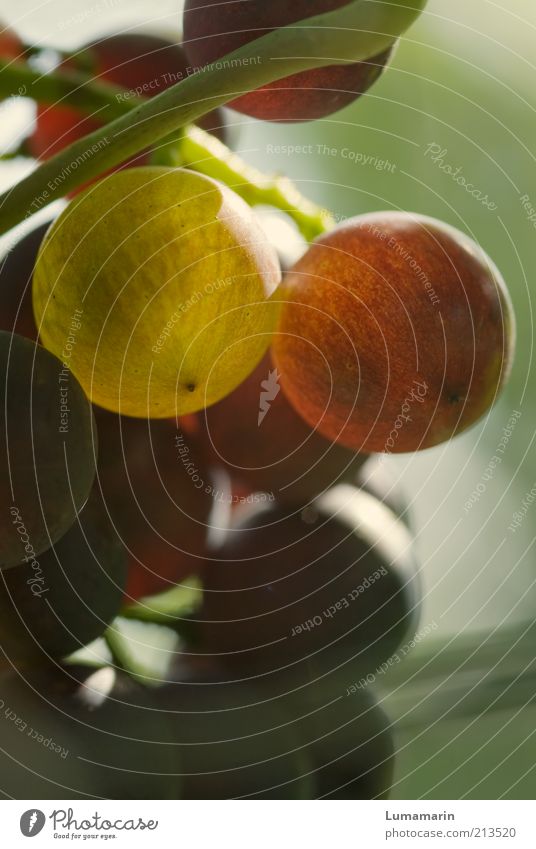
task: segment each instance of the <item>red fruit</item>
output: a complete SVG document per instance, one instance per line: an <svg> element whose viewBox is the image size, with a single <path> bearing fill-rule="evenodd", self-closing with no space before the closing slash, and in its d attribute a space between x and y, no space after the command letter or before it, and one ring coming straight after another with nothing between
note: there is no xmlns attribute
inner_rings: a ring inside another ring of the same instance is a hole
<svg viewBox="0 0 536 849"><path fill-rule="evenodd" d="M404 452L430 447L449 439L473 424L490 408L509 372L514 350L514 315L502 276L483 250L464 234L434 219L408 213L381 212L357 217L317 240L284 280L281 297L284 301L279 327L273 345L273 355L286 396L306 421L327 437L360 452Z"/></svg>
<svg viewBox="0 0 536 849"><path fill-rule="evenodd" d="M16 34L12 29L6 27L1 20L0 23L0 58L18 58L23 46L20 40Z"/></svg>
<svg viewBox="0 0 536 849"><path fill-rule="evenodd" d="M155 36L135 33L126 35L116 35L91 43L84 48L94 60L93 76L101 82L108 82L125 89L125 99L134 96L135 89L143 97L155 96L185 77L188 64L183 50L180 45ZM36 158L48 158L61 150L66 146L102 126L102 122L96 118L84 116L76 110L66 106L38 106L37 126L28 144L31 152ZM213 111L199 124L221 137L223 133L223 117L221 111ZM148 155L141 154L132 161L139 165L147 161ZM62 67L73 67L74 61L67 60Z"/></svg>
<svg viewBox="0 0 536 849"><path fill-rule="evenodd" d="M33 314L31 291L31 283L36 257L50 222L39 225L24 236L0 261L0 330L17 333L33 340L37 340L37 330Z"/></svg>
<svg viewBox="0 0 536 849"><path fill-rule="evenodd" d="M277 0L240 0L230 3L222 3L217 0L186 0L183 26L185 47L192 65L203 66L280 27L345 6L350 0ZM327 66L292 75L237 98L230 105L238 111L262 120L295 122L311 120L324 117L340 110L369 89L382 73L392 54L392 47L366 61L347 65Z"/></svg>
<svg viewBox="0 0 536 849"><path fill-rule="evenodd" d="M143 420L123 417L95 408L99 439L98 479L109 515L127 551L129 568L126 596L135 599L167 589L195 572L206 553L208 527L216 499L220 495L208 471L200 467L194 455L181 455L178 440L180 435L174 422L167 420Z"/></svg>
<svg viewBox="0 0 536 849"><path fill-rule="evenodd" d="M231 475L234 492L243 496L256 492L265 492L284 502L306 504L338 480L346 479L351 480L366 458L330 442L309 427L295 411L280 389L278 374L268 353L253 373L232 394L198 415L198 432L192 436L192 444L198 447L205 462L224 465Z"/></svg>
<svg viewBox="0 0 536 849"><path fill-rule="evenodd" d="M326 491L305 511L292 512L277 504L243 510L241 516L237 514L225 537L224 543L203 570L204 599L199 647L228 664L262 672L291 670L296 683L300 673L311 675L311 663L328 670L347 664L353 671L369 674L390 657L417 622L420 596L418 565L414 557L412 536L400 518L372 496L346 483Z"/></svg>

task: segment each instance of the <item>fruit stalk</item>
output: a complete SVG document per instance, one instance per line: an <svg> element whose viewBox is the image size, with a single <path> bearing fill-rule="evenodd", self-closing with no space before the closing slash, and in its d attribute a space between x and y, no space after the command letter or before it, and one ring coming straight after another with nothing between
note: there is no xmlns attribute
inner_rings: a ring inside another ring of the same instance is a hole
<svg viewBox="0 0 536 849"><path fill-rule="evenodd" d="M59 72L52 72L45 75L22 62L10 62L6 60L0 60L0 101L11 97L23 96L30 97L38 102L53 105L71 106L86 114L94 116L98 113L100 120L111 121L130 113L135 106L144 102L138 98L123 99L124 90L114 85L89 79L85 74L78 71L66 70Z"/></svg>
<svg viewBox="0 0 536 849"><path fill-rule="evenodd" d="M296 223L305 239L312 240L332 227L334 223L328 213L303 196L288 178L265 175L249 165L220 141L197 126L185 127L180 139L173 138L168 145L158 146L153 158L155 164L184 166L219 180L232 188L251 205L269 205L286 212ZM0 61L0 99L12 96L30 96L39 103L74 107L82 113L108 121L129 114L138 106L146 102L146 98L134 96L124 99L124 90L113 84L96 82L77 72L54 72L44 76L23 64L10 64ZM1 161L29 155L25 141L19 148L0 156Z"/></svg>
<svg viewBox="0 0 536 849"><path fill-rule="evenodd" d="M426 0L393 0L388 4L374 0L365 3L356 0L337 10L307 19L306 26L294 25L281 28L243 46L212 66L208 66L98 130L70 145L0 196L0 233L4 233L45 206L131 157L219 106L223 106L241 92L248 91L279 79L282 73L291 74L319 66L323 62L331 64L363 60L384 50L408 28L423 10Z"/></svg>

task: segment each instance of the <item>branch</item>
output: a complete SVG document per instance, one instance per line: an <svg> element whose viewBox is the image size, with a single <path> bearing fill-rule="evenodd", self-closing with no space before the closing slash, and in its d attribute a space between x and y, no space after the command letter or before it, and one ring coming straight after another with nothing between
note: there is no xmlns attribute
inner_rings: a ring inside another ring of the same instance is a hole
<svg viewBox="0 0 536 849"><path fill-rule="evenodd" d="M424 8L426 0L355 0L339 9L272 32L240 48L217 63L208 66L113 121L105 127L72 144L38 167L34 172L0 196L0 235L50 203L140 152L215 108L224 105L235 97L291 74L328 64L341 64L363 60L384 50L406 30Z"/></svg>

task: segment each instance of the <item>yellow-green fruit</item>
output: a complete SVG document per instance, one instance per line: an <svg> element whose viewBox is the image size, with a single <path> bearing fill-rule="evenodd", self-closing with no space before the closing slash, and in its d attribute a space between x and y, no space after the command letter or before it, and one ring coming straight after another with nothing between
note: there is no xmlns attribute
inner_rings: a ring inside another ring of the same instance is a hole
<svg viewBox="0 0 536 849"><path fill-rule="evenodd" d="M226 396L250 374L267 349L277 318L277 302L273 295L281 279L278 259L247 205L230 189L204 176L181 169L147 167L117 172L80 194L54 223L43 243L36 265L33 286L34 311L43 345L66 361L94 403L126 415L158 418L196 412ZM80 326L72 335L68 351L64 345L74 314Z"/></svg>

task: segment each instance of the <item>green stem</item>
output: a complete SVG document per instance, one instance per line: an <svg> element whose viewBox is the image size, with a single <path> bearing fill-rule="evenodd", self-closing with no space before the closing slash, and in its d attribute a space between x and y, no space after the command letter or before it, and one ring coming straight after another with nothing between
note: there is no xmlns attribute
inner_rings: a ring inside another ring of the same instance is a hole
<svg viewBox="0 0 536 849"><path fill-rule="evenodd" d="M124 90L113 85L92 80L79 71L56 71L44 75L21 62L9 62L0 59L0 101L13 97L22 96L32 98L38 102L58 106L68 106L99 119L103 124L130 113L137 106L144 102L136 97L126 100Z"/></svg>
<svg viewBox="0 0 536 849"><path fill-rule="evenodd" d="M311 240L333 226L333 222L329 214L304 197L288 178L265 175L248 164L211 135L196 127L187 127L179 140L174 136L168 144L159 145L154 156L154 163L178 166L185 166L225 183L232 188L251 205L270 205L287 213L295 222L306 239ZM94 117L97 113L102 122L131 112L146 100L138 97L125 98L124 90L112 85L94 83L79 73L54 72L44 76L24 65L6 65L0 62L0 96L8 96L10 92L27 93L41 103L69 106ZM5 160L29 154L24 142L18 149L2 155L0 159Z"/></svg>
<svg viewBox="0 0 536 849"><path fill-rule="evenodd" d="M31 174L0 196L0 235L55 200L141 152L217 107L224 105L238 95L275 81L283 76L328 64L342 64L366 59L386 49L418 17L427 0L354 0L344 7L274 31L248 44L133 109L100 129L77 141L41 165Z"/></svg>

